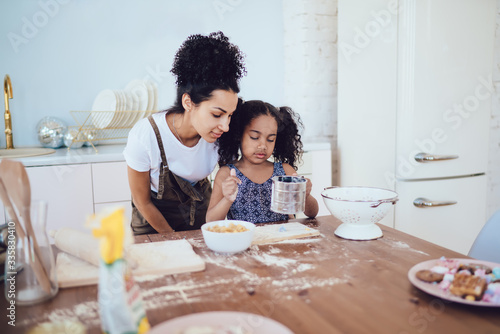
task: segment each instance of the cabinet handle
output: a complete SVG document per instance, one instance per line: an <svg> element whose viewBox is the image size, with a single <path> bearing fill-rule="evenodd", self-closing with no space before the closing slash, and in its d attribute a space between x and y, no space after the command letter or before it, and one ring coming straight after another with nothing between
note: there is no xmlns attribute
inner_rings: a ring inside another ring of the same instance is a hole
<svg viewBox="0 0 500 334"><path fill-rule="evenodd" d="M457 204L457 201L432 201L426 198L418 198L413 201L414 206L421 208L430 207L444 206Z"/></svg>
<svg viewBox="0 0 500 334"><path fill-rule="evenodd" d="M416 154L414 158L417 162L423 163L436 161L447 160L456 159L460 157L457 155L434 155L426 153L421 152L421 153Z"/></svg>

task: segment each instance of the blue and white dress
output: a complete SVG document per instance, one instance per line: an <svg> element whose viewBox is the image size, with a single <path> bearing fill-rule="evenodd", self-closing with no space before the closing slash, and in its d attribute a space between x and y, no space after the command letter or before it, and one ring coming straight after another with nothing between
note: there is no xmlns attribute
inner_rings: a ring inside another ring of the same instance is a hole
<svg viewBox="0 0 500 334"><path fill-rule="evenodd" d="M286 175L282 163L274 163L273 174L268 180L261 184L254 183L243 174L232 164L226 165L230 168L235 169L236 175L242 182L238 187L238 193L236 198L231 206L227 215L227 219L248 221L254 223L262 223L286 220L289 218L287 214L282 214L271 211L272 177L277 176Z"/></svg>

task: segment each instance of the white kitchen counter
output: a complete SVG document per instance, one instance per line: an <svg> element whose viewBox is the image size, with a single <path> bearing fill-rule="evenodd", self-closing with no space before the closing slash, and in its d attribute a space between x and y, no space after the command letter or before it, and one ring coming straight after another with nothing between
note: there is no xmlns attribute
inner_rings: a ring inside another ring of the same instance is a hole
<svg viewBox="0 0 500 334"><path fill-rule="evenodd" d="M106 145L100 145L96 146L98 152L96 153L93 147L84 147L77 149L71 149L63 148L57 149L53 154L14 159L22 162L26 167L43 166L63 165L70 164L80 164L106 162L124 161L123 151L125 147L125 144L108 144ZM308 151L331 150L331 145L327 142L322 143L304 143L304 151Z"/></svg>
<svg viewBox="0 0 500 334"><path fill-rule="evenodd" d="M123 151L126 144L109 144L107 145L100 145L96 146L98 152L96 153L93 147L84 147L77 149L67 149L66 147L58 149L57 148L55 153L45 155L21 158L14 159L22 162L26 167L41 166L66 165L67 164L82 164L104 162L109 162L124 161Z"/></svg>

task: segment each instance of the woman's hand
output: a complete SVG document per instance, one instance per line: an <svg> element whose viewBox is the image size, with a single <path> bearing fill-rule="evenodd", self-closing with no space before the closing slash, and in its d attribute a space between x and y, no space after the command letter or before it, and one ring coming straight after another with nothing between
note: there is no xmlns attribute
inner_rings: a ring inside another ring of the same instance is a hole
<svg viewBox="0 0 500 334"><path fill-rule="evenodd" d="M237 196L238 190L238 184L241 184L241 180L236 176L236 172L233 168L232 170L231 168L229 176L222 182L222 189L223 195L226 199L232 203L233 202L234 202Z"/></svg>

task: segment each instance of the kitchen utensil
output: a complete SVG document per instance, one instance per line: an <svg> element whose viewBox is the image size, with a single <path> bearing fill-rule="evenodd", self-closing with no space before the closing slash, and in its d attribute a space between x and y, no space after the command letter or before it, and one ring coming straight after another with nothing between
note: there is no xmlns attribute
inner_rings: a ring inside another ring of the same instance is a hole
<svg viewBox="0 0 500 334"><path fill-rule="evenodd" d="M305 211L305 206L306 180L303 176L274 176L272 180L271 210L278 213L293 214Z"/></svg>
<svg viewBox="0 0 500 334"><path fill-rule="evenodd" d="M184 239L179 240L171 240L159 242L150 242L130 245L126 250L127 261L137 263L137 267L131 267L134 277L139 277L143 275L170 275L174 274L201 271L205 269L205 262L199 255L195 253L190 243ZM58 283L60 288L97 284L99 275L99 267L87 261L64 252L59 252L56 261ZM73 250L69 250L70 253L77 254L74 250L93 245L85 243L86 238L82 239L77 238L84 232L74 233L77 230L66 230L65 233L56 234L56 245L62 242L57 239L68 237L74 241ZM84 254L80 251L79 255ZM68 243L67 247L72 245Z"/></svg>
<svg viewBox="0 0 500 334"><path fill-rule="evenodd" d="M335 234L340 237L347 239L358 240L368 240L380 238L383 234L381 229L375 224L385 217L390 208L395 204L398 199L397 193L393 191L379 188L363 187L328 187L321 194L325 204L332 215L343 222L336 230Z"/></svg>
<svg viewBox="0 0 500 334"><path fill-rule="evenodd" d="M24 248L29 247L33 247L33 257L29 257L28 264L32 266L35 275L39 283L48 295L53 296L57 291L57 284L51 284L50 273L45 270L51 268L50 261L54 261L50 246L46 251L48 255L41 254L37 239L36 234L31 221L31 191L28 176L24 167L21 162L5 159L0 162L0 175L7 197L11 199L20 216L15 215L10 218L17 220L17 224L16 229L22 242L21 243ZM35 211L38 224L45 224L45 217L40 216L39 211ZM45 231L39 235L46 238ZM36 210L41 209L37 205ZM24 231L21 225L24 225Z"/></svg>
<svg viewBox="0 0 500 334"><path fill-rule="evenodd" d="M204 240L208 248L216 252L230 254L241 252L249 248L252 242L255 230L255 225L249 222L237 220L218 220L220 221L215 221L204 224L201 228ZM208 228L219 226L228 227L230 224L241 225L247 229L247 231L230 233L214 232L208 230Z"/></svg>
<svg viewBox="0 0 500 334"><path fill-rule="evenodd" d="M14 218L9 216L9 220L15 224L16 233L9 235L10 240L14 246L13 252L9 247L9 251L5 266L5 296L8 302L15 301L16 305L30 305L44 301L49 299L56 295L58 291L55 263L51 246L49 242L45 231L47 203L42 201L35 201L31 207L30 212L32 223L33 235L24 235L20 227L23 221L15 223L17 217ZM35 249L35 244L39 247Z"/></svg>
<svg viewBox="0 0 500 334"><path fill-rule="evenodd" d="M296 222L288 222L290 223L276 224L268 224L261 226L256 227L252 243L254 245L267 244L287 240L307 237L311 237L320 235L319 231L313 228L310 228L300 223Z"/></svg>

